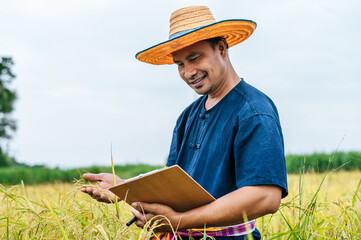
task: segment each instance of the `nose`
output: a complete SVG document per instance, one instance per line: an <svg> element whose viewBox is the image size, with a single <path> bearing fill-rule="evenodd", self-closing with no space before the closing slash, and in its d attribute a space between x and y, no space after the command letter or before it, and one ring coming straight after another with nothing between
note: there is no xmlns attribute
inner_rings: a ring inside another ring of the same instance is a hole
<svg viewBox="0 0 361 240"><path fill-rule="evenodd" d="M197 74L197 70L189 64L185 64L184 73L184 77L189 80L192 80Z"/></svg>

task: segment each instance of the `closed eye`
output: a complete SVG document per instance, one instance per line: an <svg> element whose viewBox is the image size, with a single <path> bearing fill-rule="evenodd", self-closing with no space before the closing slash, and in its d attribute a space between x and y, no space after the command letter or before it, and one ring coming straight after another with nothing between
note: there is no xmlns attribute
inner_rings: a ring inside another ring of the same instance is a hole
<svg viewBox="0 0 361 240"><path fill-rule="evenodd" d="M199 58L199 56L189 59L190 62L194 62L198 60Z"/></svg>
<svg viewBox="0 0 361 240"><path fill-rule="evenodd" d="M183 64L183 62L181 61L176 60L178 61L174 61L175 64L179 66L182 66Z"/></svg>

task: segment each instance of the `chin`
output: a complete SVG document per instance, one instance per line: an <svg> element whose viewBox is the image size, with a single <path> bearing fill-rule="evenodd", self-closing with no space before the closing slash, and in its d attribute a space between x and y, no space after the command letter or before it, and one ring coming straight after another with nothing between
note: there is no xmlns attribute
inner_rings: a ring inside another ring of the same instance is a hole
<svg viewBox="0 0 361 240"><path fill-rule="evenodd" d="M200 88L199 89L195 88L192 89L196 92L196 93L200 95L204 95L204 90Z"/></svg>
<svg viewBox="0 0 361 240"><path fill-rule="evenodd" d="M202 87L204 88L196 89L195 88L196 93L200 95L207 95L212 92L212 90L210 87L209 89Z"/></svg>

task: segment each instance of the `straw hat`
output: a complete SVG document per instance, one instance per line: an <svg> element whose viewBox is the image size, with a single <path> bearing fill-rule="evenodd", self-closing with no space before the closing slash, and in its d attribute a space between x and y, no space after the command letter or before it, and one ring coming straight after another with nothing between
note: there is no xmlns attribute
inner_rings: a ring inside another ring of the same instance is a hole
<svg viewBox="0 0 361 240"><path fill-rule="evenodd" d="M137 53L136 58L140 61L156 65L169 64L174 64L171 53L191 45L200 41L216 37L225 37L229 47L233 46L247 39L252 34L256 27L256 23L250 20L238 19L225 20L216 22L208 7L204 6L193 6L180 9L172 13L170 20L170 27L169 38L168 40Z"/></svg>

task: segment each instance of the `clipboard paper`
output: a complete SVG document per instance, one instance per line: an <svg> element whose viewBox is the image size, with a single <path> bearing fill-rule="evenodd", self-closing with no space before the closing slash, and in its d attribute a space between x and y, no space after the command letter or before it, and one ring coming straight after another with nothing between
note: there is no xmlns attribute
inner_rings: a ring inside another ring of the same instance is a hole
<svg viewBox="0 0 361 240"><path fill-rule="evenodd" d="M116 186L108 189L129 204L135 202L158 203L166 205L178 212L182 212L205 205L215 200L216 199L203 188L182 169L177 165L154 171L128 180Z"/></svg>

